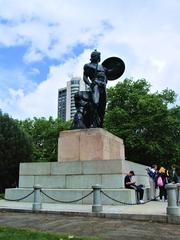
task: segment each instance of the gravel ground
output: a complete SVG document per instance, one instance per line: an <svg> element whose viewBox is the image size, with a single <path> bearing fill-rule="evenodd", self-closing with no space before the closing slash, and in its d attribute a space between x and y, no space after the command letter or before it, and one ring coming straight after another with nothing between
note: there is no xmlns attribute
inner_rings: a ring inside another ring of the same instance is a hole
<svg viewBox="0 0 180 240"><path fill-rule="evenodd" d="M95 236L102 240L121 240L130 239L137 240L141 239L146 240L154 240L152 239L161 240L180 240L180 225L160 223L145 222L139 221L132 221L115 219L103 218L88 217L76 216L69 216L46 214L20 213L8 212L0 212L0 226L7 226L21 228L29 228L38 230L54 232L61 233L73 234L79 236Z"/></svg>

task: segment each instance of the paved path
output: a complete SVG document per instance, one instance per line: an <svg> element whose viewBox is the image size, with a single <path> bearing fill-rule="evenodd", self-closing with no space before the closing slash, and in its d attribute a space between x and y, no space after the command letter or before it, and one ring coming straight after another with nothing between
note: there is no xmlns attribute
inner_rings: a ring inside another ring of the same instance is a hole
<svg viewBox="0 0 180 240"><path fill-rule="evenodd" d="M153 201L150 202L145 204L131 205L105 205L104 204L102 213L127 214L131 214L150 215L154 215L165 216L166 212L167 202ZM70 212L92 213L92 207L91 205L73 204L61 204L43 203L42 206L42 211L57 212L65 212L63 211ZM23 202L19 202L0 200L0 209L13 209L32 210L32 203Z"/></svg>
<svg viewBox="0 0 180 240"><path fill-rule="evenodd" d="M30 228L44 231L48 231L52 232L72 234L80 236L94 236L98 237L102 240L125 240L129 239L138 240L142 239L145 240L180 240L180 226L173 224L157 223L137 221L131 221L125 220L104 218L75 216L65 216L57 214L42 214L24 213L4 212L0 212L0 225L5 226L25 228Z"/></svg>

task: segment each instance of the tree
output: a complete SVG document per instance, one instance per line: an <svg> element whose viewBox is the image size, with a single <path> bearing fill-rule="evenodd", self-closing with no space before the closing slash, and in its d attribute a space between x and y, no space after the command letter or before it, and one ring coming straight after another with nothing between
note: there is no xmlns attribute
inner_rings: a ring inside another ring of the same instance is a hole
<svg viewBox="0 0 180 240"><path fill-rule="evenodd" d="M57 161L57 155L58 141L59 133L60 131L69 129L70 125L70 122L64 122L62 119L58 118L54 120L51 116L49 119L43 118L36 118L36 117L32 119L28 119L21 121L19 121L19 124L23 129L25 131L32 137L33 151L33 156L32 154L33 161L38 162L48 162Z"/></svg>
<svg viewBox="0 0 180 240"><path fill-rule="evenodd" d="M8 116L8 114L3 114L0 110L0 191L4 191L5 188L10 187L17 185L18 180L19 168L19 163L22 162L31 161L32 147L31 140L30 136L29 136L20 128L15 120Z"/></svg>
<svg viewBox="0 0 180 240"><path fill-rule="evenodd" d="M180 106L169 108L169 104L174 104L176 99L176 95L174 91L166 89L160 93L150 93L150 84L144 79L134 81L131 79L126 79L122 82L119 82L116 86L108 89L108 101L107 110L105 118L105 128L114 134L124 139L125 145L126 158L129 160L140 163L150 165L153 163L157 163L166 167L173 163L179 164L180 158Z"/></svg>

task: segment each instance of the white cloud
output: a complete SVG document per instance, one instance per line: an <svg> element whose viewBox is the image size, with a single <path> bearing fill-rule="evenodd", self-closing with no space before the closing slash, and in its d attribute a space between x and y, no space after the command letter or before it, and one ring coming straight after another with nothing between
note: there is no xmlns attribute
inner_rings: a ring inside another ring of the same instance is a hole
<svg viewBox="0 0 180 240"><path fill-rule="evenodd" d="M7 108L14 116L19 117L47 116L51 115L56 116L57 112L57 89L65 86L71 75L77 76L82 76L82 70L83 64L89 61L89 56L91 49L85 49L81 55L77 56L73 55L72 49L79 44L96 47L102 52L102 60L111 56L119 56L125 61L126 67L126 71L121 79L125 77L146 78L152 85L152 91L161 90L167 88L173 88L180 96L180 86L179 82L180 74L180 60L179 56L180 46L180 25L176 18L180 10L180 5L179 1L173 0L131 1L133 0L124 1L114 0L110 1L94 0L90 1L74 0L65 1L57 0L33 0L29 1L19 0L0 0L0 14L1 18L7 20L7 24L0 23L0 42L1 46L13 46L22 45L28 47L24 56L24 60L26 64L33 62L40 61L46 58L63 60L64 64L53 66L49 66L49 75L44 81L32 88L29 92L24 91L25 87L11 87L17 94L15 101L12 95L12 90L10 97L14 100L14 107L8 108L8 101L0 98L1 104ZM31 74L39 74L38 69L35 68ZM114 85L117 81L108 83ZM67 59L63 56L72 56ZM18 89L23 90L20 93Z"/></svg>
<svg viewBox="0 0 180 240"><path fill-rule="evenodd" d="M51 66L48 78L37 86L35 90L26 95L22 94L20 96L20 91L11 91L12 98L10 98L14 100L14 106L16 106L16 111L14 111L12 106L11 112L14 112L14 117L19 118L24 118L37 116L38 117L48 117L53 115L55 118L57 115L57 103L58 89L66 86L64 82L69 81L69 76L77 76L82 70L82 63L85 59L89 58L89 52L88 50L77 59L72 59L68 61L62 65L55 66Z"/></svg>
<svg viewBox="0 0 180 240"><path fill-rule="evenodd" d="M157 66L157 72L160 73L163 71L166 65L166 62L164 60L156 59L151 58L152 66L153 64L156 68Z"/></svg>
<svg viewBox="0 0 180 240"><path fill-rule="evenodd" d="M28 50L23 59L28 62L41 60L45 56L58 59L68 52L77 44L82 43L87 45L92 44L105 34L108 30L107 24L105 22L103 15L98 14L98 9L94 8L93 20L91 11L87 11L89 6L84 5L79 1L72 1L65 3L62 1L46 1L46 5L42 0L25 2L20 0L16 6L14 3L15 1L8 0L5 2L0 0L1 6L1 17L8 20L6 26L0 25L0 35L4 37L0 38L0 43L6 46L23 45L28 45ZM72 5L73 2L82 4L77 5Z"/></svg>
<svg viewBox="0 0 180 240"><path fill-rule="evenodd" d="M22 89L15 90L10 88L9 90L8 88L9 93L13 100L17 100L16 99L24 97L24 93Z"/></svg>
<svg viewBox="0 0 180 240"><path fill-rule="evenodd" d="M32 68L30 72L29 71L30 75L36 76L34 75L39 75L40 73L39 69L37 68Z"/></svg>

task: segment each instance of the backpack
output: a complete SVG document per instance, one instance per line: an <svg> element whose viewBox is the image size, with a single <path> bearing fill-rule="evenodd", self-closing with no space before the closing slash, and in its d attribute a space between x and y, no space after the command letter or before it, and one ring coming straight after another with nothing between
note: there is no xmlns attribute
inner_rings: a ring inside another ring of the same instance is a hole
<svg viewBox="0 0 180 240"><path fill-rule="evenodd" d="M161 176L160 175L157 179L157 186L162 187L164 184Z"/></svg>

